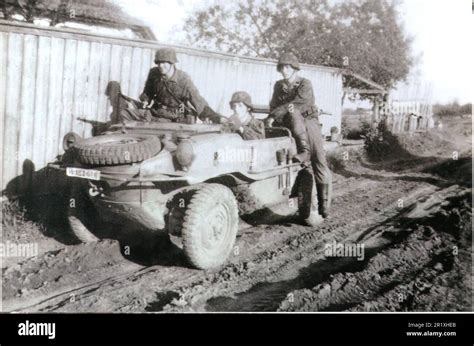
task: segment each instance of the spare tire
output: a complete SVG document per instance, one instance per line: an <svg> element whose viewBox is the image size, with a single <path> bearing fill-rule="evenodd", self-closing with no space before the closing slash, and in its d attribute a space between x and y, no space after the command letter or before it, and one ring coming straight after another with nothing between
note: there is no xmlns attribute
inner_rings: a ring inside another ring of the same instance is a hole
<svg viewBox="0 0 474 346"><path fill-rule="evenodd" d="M114 165L134 163L143 161L157 154L161 149L161 142L159 138L154 136L127 134L107 134L82 140L74 144L74 148L76 156L81 163L91 165Z"/></svg>

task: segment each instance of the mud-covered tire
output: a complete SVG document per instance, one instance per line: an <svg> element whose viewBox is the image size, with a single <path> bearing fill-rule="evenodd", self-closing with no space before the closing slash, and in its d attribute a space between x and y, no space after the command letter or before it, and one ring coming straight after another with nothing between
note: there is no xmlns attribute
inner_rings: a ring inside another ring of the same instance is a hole
<svg viewBox="0 0 474 346"><path fill-rule="evenodd" d="M142 135L122 134L109 134L90 138L77 142L74 146L75 155L81 163L91 165L114 165L134 163L140 162L152 157L158 153L161 149L161 142L158 137Z"/></svg>
<svg viewBox="0 0 474 346"><path fill-rule="evenodd" d="M239 219L237 202L231 190L225 186L218 184L208 184L196 190L191 199L185 212L182 232L183 250L190 263L195 267L199 269L207 269L219 266L226 261L234 245L238 229L238 225Z"/></svg>

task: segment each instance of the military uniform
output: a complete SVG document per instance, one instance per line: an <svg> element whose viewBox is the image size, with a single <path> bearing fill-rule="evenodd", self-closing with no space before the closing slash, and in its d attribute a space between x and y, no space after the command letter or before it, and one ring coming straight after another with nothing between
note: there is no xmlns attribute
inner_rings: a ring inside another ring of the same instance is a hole
<svg viewBox="0 0 474 346"><path fill-rule="evenodd" d="M277 125L288 127L294 132L299 133L303 132L307 133L308 140L311 159L311 164L313 168L316 184L330 184L331 180L330 170L327 165L324 149L320 125L317 116L317 110L311 81L301 77L299 75L291 85L284 80L276 81L272 98L270 105L270 109Z"/></svg>
<svg viewBox="0 0 474 346"><path fill-rule="evenodd" d="M212 110L206 101L200 94L188 74L180 70L176 69L174 65L177 61L176 55L173 49L167 48L157 50L155 58L155 63L166 62L173 64L174 71L173 75L169 78L161 73L159 68L155 67L150 70L147 78L143 92L140 97L141 101L153 102L151 109L151 113L155 121L161 121L191 123L195 122L193 117L197 116L202 120L210 118L212 120L218 120L219 115Z"/></svg>
<svg viewBox="0 0 474 346"><path fill-rule="evenodd" d="M236 131L241 135L244 140L248 140L265 139L265 128L264 123L260 120L256 119L252 116L247 122L241 123L240 119L235 115L232 115L228 120L229 125L232 131Z"/></svg>
<svg viewBox="0 0 474 346"><path fill-rule="evenodd" d="M296 77L290 84L287 79L280 80L275 83L272 98L270 102L270 117L274 119L277 125L288 127L292 132L295 139L299 155L295 155L294 160L300 162L306 161L308 154L313 171L317 189L319 212L323 217L327 217L330 203L330 195L332 187L331 173L328 167L325 155L321 130L318 118L318 111L315 105L315 99L311 81L296 75ZM283 53L278 62L277 69L280 73L283 65L289 65L295 70L300 70L300 66L296 57L291 53Z"/></svg>
<svg viewBox="0 0 474 346"><path fill-rule="evenodd" d="M223 129L230 129L230 131L237 132L241 135L244 140L265 139L265 125L261 120L255 119L251 113L253 106L252 102L251 97L247 92L243 91L238 91L233 93L229 105L232 109L232 103L242 103L247 107L247 111L249 116L248 120L244 123L242 123L238 115L235 114L230 117Z"/></svg>
<svg viewBox="0 0 474 346"><path fill-rule="evenodd" d="M165 119L175 122L187 122L190 116L200 115L208 105L206 101L199 93L188 74L180 70L176 69L171 78L162 75L156 66L150 70L141 99L155 100L152 109L152 115L156 117Z"/></svg>
<svg viewBox="0 0 474 346"><path fill-rule="evenodd" d="M125 121L151 121L151 116L149 110L140 109L134 100L129 99L121 93L121 88L119 83L115 81L110 81L107 86L105 93L108 97L112 106L113 111L110 117L113 124Z"/></svg>

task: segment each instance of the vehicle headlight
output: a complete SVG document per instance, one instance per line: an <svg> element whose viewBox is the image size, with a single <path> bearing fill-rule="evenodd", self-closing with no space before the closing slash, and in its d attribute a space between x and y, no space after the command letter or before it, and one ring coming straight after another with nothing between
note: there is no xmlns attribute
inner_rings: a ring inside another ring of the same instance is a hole
<svg viewBox="0 0 474 346"><path fill-rule="evenodd" d="M73 146L76 142L81 140L82 138L81 136L74 132L68 132L63 138L63 144L62 144L64 151L66 151Z"/></svg>
<svg viewBox="0 0 474 346"><path fill-rule="evenodd" d="M181 140L178 145L175 154L176 159L179 164L182 168L183 170L187 170L193 161L195 157L194 149L192 144L190 140Z"/></svg>

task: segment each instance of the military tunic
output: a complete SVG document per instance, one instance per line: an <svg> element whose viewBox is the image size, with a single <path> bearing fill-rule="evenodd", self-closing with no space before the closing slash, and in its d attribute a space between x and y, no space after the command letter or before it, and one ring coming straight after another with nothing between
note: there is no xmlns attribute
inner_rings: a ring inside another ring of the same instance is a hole
<svg viewBox="0 0 474 346"><path fill-rule="evenodd" d="M207 102L200 94L188 74L175 68L174 74L170 78L161 74L158 67L154 67L149 72L145 85L144 90L140 98L147 101L154 100L154 104L152 109L152 113L155 117L168 119L175 122L184 122L187 116L192 115L201 117L206 111L210 109Z"/></svg>
<svg viewBox="0 0 474 346"><path fill-rule="evenodd" d="M275 83L274 90L270 105L271 117L272 115L278 125L287 127L298 133L302 131L307 131L309 144L311 153L311 164L317 184L330 184L332 179L327 163L324 148L324 144L320 127L312 84L310 80L297 76L294 82L290 84L285 80L280 80Z"/></svg>
<svg viewBox="0 0 474 346"><path fill-rule="evenodd" d="M298 76L294 82L290 85L286 80L280 80L275 83L273 94L270 104L270 110L275 119L278 123L282 123L287 114L293 110L298 110L303 116L307 116L311 114L315 114L317 111L315 104L315 99L311 82L310 80Z"/></svg>
<svg viewBox="0 0 474 346"><path fill-rule="evenodd" d="M247 122L241 123L240 119L235 115L232 115L228 120L228 125L232 131L240 132L239 133L245 141L246 140L265 139L265 128L264 123L260 120L256 119L252 116Z"/></svg>

